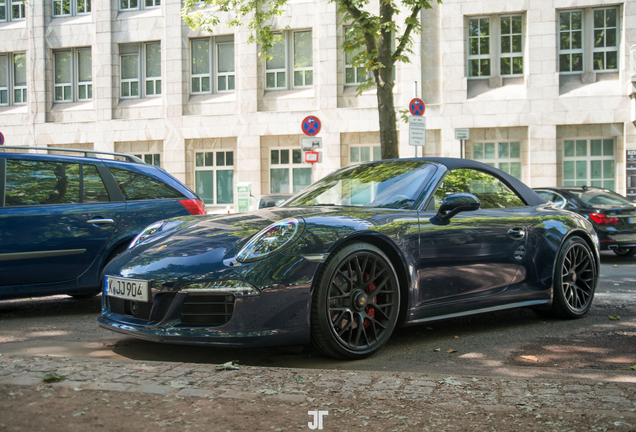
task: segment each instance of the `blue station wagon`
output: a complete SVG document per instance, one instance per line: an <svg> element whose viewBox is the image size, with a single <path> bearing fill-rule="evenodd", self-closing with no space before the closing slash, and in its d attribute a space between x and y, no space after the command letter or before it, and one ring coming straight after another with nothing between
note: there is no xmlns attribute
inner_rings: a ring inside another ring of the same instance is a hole
<svg viewBox="0 0 636 432"><path fill-rule="evenodd" d="M101 274L105 265L116 256L126 250L131 241L147 226L157 221L173 217L206 214L205 206L198 196L175 178L160 168L146 164L140 159L127 154L37 147L0 146L0 300L18 298L65 294L78 298L96 295L100 292Z"/></svg>

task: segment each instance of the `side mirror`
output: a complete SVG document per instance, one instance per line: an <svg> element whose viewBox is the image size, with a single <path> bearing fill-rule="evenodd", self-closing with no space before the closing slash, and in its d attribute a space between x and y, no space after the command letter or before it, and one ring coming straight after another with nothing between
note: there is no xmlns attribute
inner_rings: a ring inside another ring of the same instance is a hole
<svg viewBox="0 0 636 432"><path fill-rule="evenodd" d="M480 209L480 202L476 196L468 193L456 193L446 197L440 207L436 216L430 219L430 222L436 225L447 225L452 217L456 215L457 213L465 211L474 211Z"/></svg>

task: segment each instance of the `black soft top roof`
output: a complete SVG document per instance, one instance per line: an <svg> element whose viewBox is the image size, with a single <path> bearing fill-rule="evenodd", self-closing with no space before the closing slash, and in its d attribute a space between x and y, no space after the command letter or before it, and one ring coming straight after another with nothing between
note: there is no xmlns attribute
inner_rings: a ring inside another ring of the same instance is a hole
<svg viewBox="0 0 636 432"><path fill-rule="evenodd" d="M524 200L528 205L533 206L543 204L548 201L518 179L506 173L501 170L480 162L468 159L433 157L427 158L412 158L412 160L418 160L430 162L443 165L449 170L465 168L480 170L494 175L502 179L505 184L521 195Z"/></svg>

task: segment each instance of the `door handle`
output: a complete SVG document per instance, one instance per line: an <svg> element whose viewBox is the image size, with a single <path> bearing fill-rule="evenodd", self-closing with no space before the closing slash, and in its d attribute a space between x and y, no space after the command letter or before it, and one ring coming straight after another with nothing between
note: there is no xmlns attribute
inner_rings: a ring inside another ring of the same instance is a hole
<svg viewBox="0 0 636 432"><path fill-rule="evenodd" d="M508 232L509 236L514 239L519 240L524 238L526 233L525 229L520 227L514 227L516 228L511 228Z"/></svg>
<svg viewBox="0 0 636 432"><path fill-rule="evenodd" d="M88 224L113 224L115 220L111 219L106 219L100 218L98 219L92 219L87 221Z"/></svg>

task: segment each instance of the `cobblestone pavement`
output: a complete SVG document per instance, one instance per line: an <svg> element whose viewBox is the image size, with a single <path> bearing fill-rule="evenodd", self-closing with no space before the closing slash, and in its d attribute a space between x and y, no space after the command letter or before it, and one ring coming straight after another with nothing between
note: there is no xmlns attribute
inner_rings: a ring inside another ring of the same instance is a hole
<svg viewBox="0 0 636 432"><path fill-rule="evenodd" d="M323 430L380 430L393 431L414 430L437 431L463 430L636 431L636 371L625 371L601 380L568 379L510 378L475 376L451 376L411 373L272 368L244 366L236 370L216 371L213 364L120 361L3 355L0 361L0 430L33 431L37 430L68 431L76 430L151 431L203 430L210 431L258 430L275 431L308 429L313 418L308 411L326 411L323 421ZM66 377L58 383L43 383L43 376L53 372Z"/></svg>

